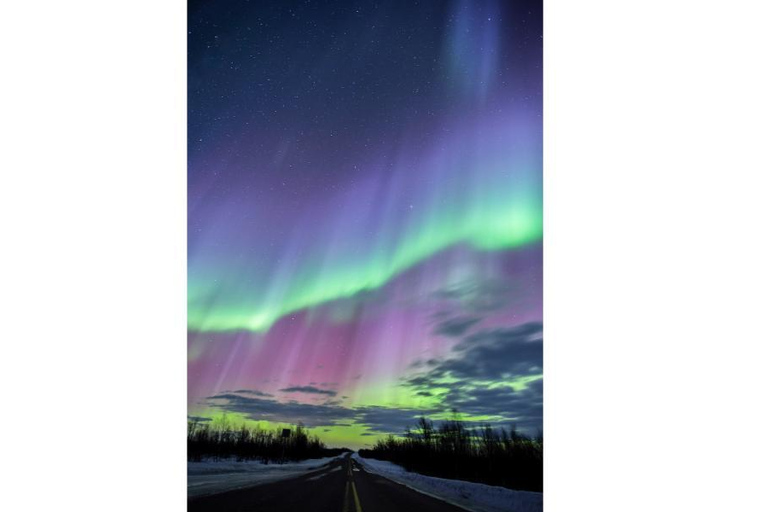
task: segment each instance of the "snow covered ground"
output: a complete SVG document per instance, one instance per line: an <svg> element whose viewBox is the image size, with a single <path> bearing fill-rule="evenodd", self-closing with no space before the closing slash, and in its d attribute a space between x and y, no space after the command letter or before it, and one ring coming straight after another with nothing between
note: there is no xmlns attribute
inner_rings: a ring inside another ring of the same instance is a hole
<svg viewBox="0 0 768 512"><path fill-rule="evenodd" d="M541 512L543 508L543 497L541 493L513 490L501 487L492 486L476 483L432 477L406 471L403 467L390 462L360 457L356 452L351 456L368 471L390 479L418 491L474 512Z"/></svg>
<svg viewBox="0 0 768 512"><path fill-rule="evenodd" d="M298 476L317 469L329 463L339 457L327 457L283 464L265 464L255 461L238 462L235 460L188 462L188 497L194 497L226 491L238 488L267 483Z"/></svg>

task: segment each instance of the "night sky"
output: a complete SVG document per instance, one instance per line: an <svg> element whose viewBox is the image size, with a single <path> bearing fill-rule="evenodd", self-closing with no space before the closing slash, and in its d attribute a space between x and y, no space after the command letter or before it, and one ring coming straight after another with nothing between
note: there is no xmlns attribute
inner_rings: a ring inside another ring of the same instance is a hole
<svg viewBox="0 0 768 512"><path fill-rule="evenodd" d="M267 426L301 421L330 445L361 447L388 433L400 433L422 413L435 419L450 417L454 408L468 421L510 426L535 434L542 424L542 34L540 1L489 1L225 1L189 3L188 122L188 384L190 417L258 421Z"/></svg>

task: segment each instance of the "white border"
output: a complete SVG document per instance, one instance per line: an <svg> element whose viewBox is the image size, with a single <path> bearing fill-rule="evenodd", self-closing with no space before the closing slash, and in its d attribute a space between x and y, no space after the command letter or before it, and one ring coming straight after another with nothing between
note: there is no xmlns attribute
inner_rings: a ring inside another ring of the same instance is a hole
<svg viewBox="0 0 768 512"><path fill-rule="evenodd" d="M760 2L654 1L635 2L546 0L545 5L545 510L590 512L768 510L764 484L766 451L765 374L766 355L765 301L768 227L765 120L768 116L765 52L768 40L764 26L768 11Z"/></svg>
<svg viewBox="0 0 768 512"><path fill-rule="evenodd" d="M547 0L545 4L545 219L546 509L554 511L767 510L768 501L762 489L766 455L765 381L766 235L766 93L766 7L760 2L658 1L636 2ZM0 431L4 476L0 507L5 510L184 510L186 503L184 443L185 394L185 3L142 0L122 4L82 1L15 2L1 7L0 32L3 66L0 100L0 242L0 292L3 302L0 384L4 399Z"/></svg>
<svg viewBox="0 0 768 512"><path fill-rule="evenodd" d="M140 0L124 2L76 1L5 2L0 13L0 44L2 59L0 198L3 316L0 385L3 401L0 438L3 475L0 510L184 510L186 503L185 429L186 425L186 197L186 7L184 2Z"/></svg>

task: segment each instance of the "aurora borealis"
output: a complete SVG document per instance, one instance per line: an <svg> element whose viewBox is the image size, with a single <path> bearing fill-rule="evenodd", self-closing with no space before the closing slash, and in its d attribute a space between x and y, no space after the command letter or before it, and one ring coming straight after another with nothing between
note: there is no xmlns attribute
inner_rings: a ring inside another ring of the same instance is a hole
<svg viewBox="0 0 768 512"><path fill-rule="evenodd" d="M439 420L457 411L468 421L511 424L532 432L541 427L542 373L542 254L541 5L537 2L454 1L450 2L363 2L275 1L194 2L189 5L188 338L188 414L204 421L222 416L274 424L303 422L330 445L360 447L388 433L400 433L422 413Z"/></svg>

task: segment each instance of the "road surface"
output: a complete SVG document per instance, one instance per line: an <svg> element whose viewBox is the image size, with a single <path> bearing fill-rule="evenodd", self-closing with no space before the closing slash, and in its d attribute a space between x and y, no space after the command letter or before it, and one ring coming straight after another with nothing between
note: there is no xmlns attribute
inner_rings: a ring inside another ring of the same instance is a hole
<svg viewBox="0 0 768 512"><path fill-rule="evenodd" d="M301 477L190 499L188 505L188 512L240 512L412 512L465 512L465 510L420 493L392 481L366 471L348 455L344 458L334 461L323 467Z"/></svg>

